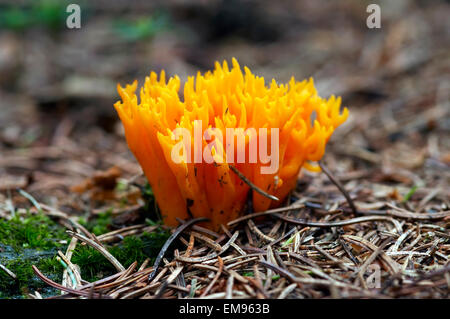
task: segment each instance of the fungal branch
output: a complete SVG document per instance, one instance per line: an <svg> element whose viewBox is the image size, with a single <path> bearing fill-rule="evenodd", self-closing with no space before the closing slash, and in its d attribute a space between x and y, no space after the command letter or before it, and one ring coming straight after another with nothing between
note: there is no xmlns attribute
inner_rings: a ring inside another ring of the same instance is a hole
<svg viewBox="0 0 450 319"><path fill-rule="evenodd" d="M237 61L233 58L231 68L225 60L222 64L216 62L214 70L188 78L183 88L183 99L180 98L180 78L176 76L167 79L164 70L158 75L152 71L137 94L137 81L124 87L117 86L121 99L114 105L124 126L128 145L140 164L153 190L165 223L172 226L177 226L177 218L187 219L191 213L194 218L205 217L209 219L208 227L218 230L221 224L240 217L250 191L255 211L262 211L279 206L295 186L301 167L318 172L321 168L308 163L320 161L325 151L325 146L335 129L347 119L349 111L345 108L340 112L341 99L333 96L325 100L318 95L312 79L299 82L292 78L288 84L279 84L274 80L267 84L264 78L255 75L246 67L242 70Z"/></svg>

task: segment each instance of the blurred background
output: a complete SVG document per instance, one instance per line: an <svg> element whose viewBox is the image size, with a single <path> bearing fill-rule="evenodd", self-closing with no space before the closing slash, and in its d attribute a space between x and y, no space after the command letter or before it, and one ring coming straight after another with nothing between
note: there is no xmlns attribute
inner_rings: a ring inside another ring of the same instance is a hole
<svg viewBox="0 0 450 319"><path fill-rule="evenodd" d="M251 0L77 1L81 8L81 29L66 28L67 6L72 1L36 0L32 1L0 1L0 201L15 194L17 188L24 189L40 200L68 211L87 211L96 205L90 194L77 201L85 189L83 180L117 165L121 172L113 174L128 178L140 173L140 169L127 148L122 128L112 104L118 99L116 85L144 79L149 72L164 69L170 75L178 74L182 78L213 68L214 62L236 57L241 65L250 67L254 73L285 83L293 75L298 79L314 77L320 96L340 95L351 114L349 121L334 134L324 159L335 173L350 188L361 191L369 180L384 195L406 194L413 186L426 192L431 188L442 188L448 204L448 190L450 155L449 127L450 59L450 5L448 1L369 1L353 0L339 1L313 0L293 1ZM370 29L366 26L367 6L374 2L381 6L381 29ZM27 199L16 198L18 205Z"/></svg>
<svg viewBox="0 0 450 319"><path fill-rule="evenodd" d="M321 97L338 94L351 113L347 122L336 130L327 146L323 162L342 183L359 209L385 212L395 205L400 212L432 213L448 211L450 206L450 2L434 0L337 1L319 0L191 0L122 1L117 0L79 1L51 0L0 0L0 263L16 274L15 280L0 268L0 298L21 298L36 290L46 296L58 294L35 276L31 268L32 263L58 283L62 280L62 267L55 258L58 249L63 249L71 239L64 230L76 222L98 237L130 225L142 227L140 237L116 235L107 237L110 251L127 267L137 260L139 266L148 257L154 258L170 233L155 224L155 201L138 164L127 147L123 130L113 105L119 98L115 85L144 79L150 72L164 69L170 75L178 74L181 79L213 68L215 62L237 58L241 66L247 66L258 75L264 75L267 84L274 78L279 82L287 82L292 75L298 80L313 77ZM301 211L302 217L327 220L342 215L346 200L325 174L303 172L290 200L300 198L325 209ZM416 238L410 247L439 257L421 257L411 264L411 254L402 265L420 272L432 270L448 261L448 236L449 218L439 222L401 223ZM114 267L97 251L78 244L72 262L80 266L83 280L94 281L114 273ZM379 241L385 228L382 223L357 225L346 232ZM441 284L421 285L419 297L448 298L447 281L442 278ZM81 7L81 29L69 29L66 24L68 4L74 2ZM367 28L368 7L373 2L381 7L381 29ZM26 213L42 210L48 215L56 213L63 228L50 219ZM315 234L317 241L327 243L332 233ZM328 291L311 292L310 297L327 296ZM397 286L393 286L391 296L396 296ZM269 221L263 230L273 229Z"/></svg>

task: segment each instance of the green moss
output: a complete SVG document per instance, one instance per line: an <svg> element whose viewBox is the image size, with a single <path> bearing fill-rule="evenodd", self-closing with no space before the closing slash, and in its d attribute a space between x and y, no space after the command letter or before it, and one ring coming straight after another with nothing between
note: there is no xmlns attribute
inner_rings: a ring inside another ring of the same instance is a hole
<svg viewBox="0 0 450 319"><path fill-rule="evenodd" d="M72 258L72 263L79 265L81 270L81 277L88 281L95 281L101 278L106 274L112 274L115 268L108 262L104 256L94 249L88 246L78 246L74 251Z"/></svg>
<svg viewBox="0 0 450 319"><path fill-rule="evenodd" d="M28 215L21 217L17 216L8 221L0 219L0 262L17 275L15 280L7 275L4 271L0 270L0 298L23 298L28 293L38 291L44 296L54 295L60 292L50 287L38 278L34 273L31 266L35 264L45 276L57 282L61 282L62 278L63 268L56 258L58 250L65 251L70 238L66 233L64 228L43 214ZM116 245L106 247L110 253L118 259L124 267L129 267L135 260L140 264L147 258L154 259L163 245L170 235L168 231L160 227L152 233L144 233L138 236L125 237L123 241ZM86 245L77 245L72 258L73 263L80 266L82 279L93 281L115 273L115 269L107 259L96 250ZM98 235L109 231L108 227L111 223L111 211L107 211L91 221L85 224L89 230Z"/></svg>
<svg viewBox="0 0 450 319"><path fill-rule="evenodd" d="M63 1L59 0L38 0L24 4L26 5L14 4L1 5L0 10L0 27L12 30L20 31L37 26L42 26L52 30L59 30L66 25L64 23L67 16L66 9L67 6L70 2L66 0Z"/></svg>
<svg viewBox="0 0 450 319"><path fill-rule="evenodd" d="M56 257L48 257L40 258L40 256L20 256L3 263L7 268L14 272L17 277L15 280L10 277L4 272L0 271L0 292L2 292L0 298L21 298L27 294L38 290L43 296L57 294L57 290L50 287L38 278L33 271L31 265L34 265L49 278L54 281L61 282L63 267L57 262Z"/></svg>
<svg viewBox="0 0 450 319"><path fill-rule="evenodd" d="M43 250L61 247L64 245L60 242L63 240L67 240L68 238L63 228L46 216L42 214L33 215L28 213L25 217L20 217L16 215L14 218L8 221L6 220L0 219L0 243L13 247L16 251L25 248L33 248Z"/></svg>
<svg viewBox="0 0 450 319"><path fill-rule="evenodd" d="M117 35L126 40L131 41L142 40L153 37L155 35L159 32L165 29L168 29L170 25L170 21L169 17L166 13L162 12L158 12L150 16L144 16L132 19L121 19L113 23L113 29Z"/></svg>
<svg viewBox="0 0 450 319"><path fill-rule="evenodd" d="M120 244L113 246L106 246L107 250L125 267L129 267L135 260L140 264L147 258L151 258L152 262L167 239L171 235L167 231L160 229L151 233L144 233L139 236L132 236L126 237ZM114 266L102 255L96 250L90 247L78 245L73 254L72 262L80 266L81 270L81 277L88 281L95 281L109 275L112 275L115 271Z"/></svg>
<svg viewBox="0 0 450 319"><path fill-rule="evenodd" d="M404 197L402 201L402 203L405 203L409 201L409 200L413 195L416 191L418 187L417 185L414 185L408 192Z"/></svg>
<svg viewBox="0 0 450 319"><path fill-rule="evenodd" d="M26 216L20 217L16 215L13 219L7 221L0 218L0 262L13 272L18 277L14 280L4 272L0 270L0 289L1 293L0 298L20 298L28 292L39 291L44 295L57 292L50 288L37 277L30 266L35 265L52 280L61 281L62 269L56 260L55 256L58 249L64 249L69 238L65 232L64 228L60 226L43 214L32 215L28 213Z"/></svg>
<svg viewBox="0 0 450 319"><path fill-rule="evenodd" d="M142 235L142 239L144 243L144 247L143 250L146 254L146 255L152 257L150 258L155 258L164 244L170 236L170 232L161 228L158 228L158 229L150 233L143 233Z"/></svg>
<svg viewBox="0 0 450 319"><path fill-rule="evenodd" d="M279 279L280 279L280 275L277 274L272 276L272 280L275 281Z"/></svg>

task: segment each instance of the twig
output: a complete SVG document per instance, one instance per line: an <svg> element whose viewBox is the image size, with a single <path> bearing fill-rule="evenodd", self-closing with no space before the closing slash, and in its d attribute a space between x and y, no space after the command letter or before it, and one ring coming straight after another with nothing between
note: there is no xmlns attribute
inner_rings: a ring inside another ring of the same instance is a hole
<svg viewBox="0 0 450 319"><path fill-rule="evenodd" d="M62 290L75 295L87 297L91 295L91 297L97 298L101 298L103 296L97 293L92 293L84 291L72 289L67 287L65 287L55 282L43 275L35 265L32 265L32 268L36 275L43 281L49 285L57 289ZM103 297L110 298L109 296L105 296Z"/></svg>
<svg viewBox="0 0 450 319"><path fill-rule="evenodd" d="M359 223L377 221L387 221L391 222L394 226L398 227L397 222L393 219L389 217L385 216L366 216L334 222L312 222L301 219L289 217L279 214L272 214L276 217L290 223L306 226L317 227L337 227L350 225Z"/></svg>
<svg viewBox="0 0 450 319"><path fill-rule="evenodd" d="M355 215L358 213L353 201L348 193L340 182L333 175L328 168L324 165L322 161L319 161L318 164L323 171L332 182L332 183L336 185L338 189L339 189L346 199L352 211Z"/></svg>
<svg viewBox="0 0 450 319"><path fill-rule="evenodd" d="M381 244L367 259L360 268L355 271L354 274L355 275L361 274L361 275L365 273L368 266L374 262L376 258L377 258L387 245L391 243L393 239L389 238Z"/></svg>
<svg viewBox="0 0 450 319"><path fill-rule="evenodd" d="M124 271L125 269L117 259L112 255L102 246L93 240L86 237L73 231L67 230L66 232L73 237L75 237L84 242L98 251L113 264L117 271Z"/></svg>
<svg viewBox="0 0 450 319"><path fill-rule="evenodd" d="M14 279L18 278L17 277L14 273L4 266L5 265L0 264L0 269L4 270L8 275Z"/></svg>
<svg viewBox="0 0 450 319"><path fill-rule="evenodd" d="M35 206L38 211L38 212L42 212L42 208L41 206L32 195L21 189L18 189L18 191L21 195L25 197Z"/></svg>
<svg viewBox="0 0 450 319"><path fill-rule="evenodd" d="M249 220L248 223L248 225L251 231L257 235L258 237L266 242L270 243L275 241L275 239L270 237L269 236L264 234L254 223L253 220Z"/></svg>
<svg viewBox="0 0 450 319"><path fill-rule="evenodd" d="M288 271L270 263L263 261L259 261L260 264L274 271L280 275L284 277L290 281L290 282L295 283L297 282L297 278L291 273Z"/></svg>
<svg viewBox="0 0 450 319"><path fill-rule="evenodd" d="M345 266L344 262L335 257L331 255L325 250L319 246L318 245L314 245L314 248L323 255L327 258L335 263L341 268L345 271L349 270L347 266Z"/></svg>
<svg viewBox="0 0 450 319"><path fill-rule="evenodd" d="M226 292L225 299L232 299L233 291L234 280L234 276L232 275L231 274L228 278L226 288Z"/></svg>
<svg viewBox="0 0 450 319"><path fill-rule="evenodd" d="M65 258L71 263L70 261L72 257L73 253L74 249L75 250L78 240L77 238L73 237L72 238L68 246L66 251ZM67 269L66 268L63 272L63 276L62 283L63 286L66 286L69 279L70 279L69 276ZM61 293L64 294L66 293L62 291Z"/></svg>
<svg viewBox="0 0 450 319"><path fill-rule="evenodd" d="M176 256L176 259L183 262L192 263L200 263L214 258L220 255L226 251L236 239L239 234L239 231L236 231L232 237L227 243L222 246L222 250L220 252L216 253L212 253L206 256L202 257L190 258L182 256Z"/></svg>
<svg viewBox="0 0 450 319"><path fill-rule="evenodd" d="M379 247L378 247L372 243L365 239L357 236L349 235L342 235L342 239L343 239L352 243L370 250L374 252L378 250ZM379 254L382 261L387 265L391 272L391 274L395 274L398 273L398 268L399 270L398 264L388 256L382 251L380 251Z"/></svg>
<svg viewBox="0 0 450 319"><path fill-rule="evenodd" d="M283 289L283 290L280 294L277 299L285 299L296 287L297 289L298 284L294 283Z"/></svg>
<svg viewBox="0 0 450 319"><path fill-rule="evenodd" d="M388 210L387 209L386 214L397 217L406 219L417 220L436 220L445 218L450 216L450 210L440 212L432 213L415 213L404 210L397 207L389 203L385 204L395 210Z"/></svg>
<svg viewBox="0 0 450 319"><path fill-rule="evenodd" d="M167 250L173 241L186 229L190 226L196 223L204 221L208 221L208 219L206 218L195 218L197 219L192 219L179 226L175 231L168 239L163 246L160 251L153 266L153 270L151 274L149 275L148 279L149 283L155 276L159 268L159 265Z"/></svg>
<svg viewBox="0 0 450 319"><path fill-rule="evenodd" d="M183 269L183 266L180 266L172 272L172 273L168 278L163 284L160 288L155 296L155 299L157 299L161 298L165 290L169 284L170 284L176 279Z"/></svg>
<svg viewBox="0 0 450 319"><path fill-rule="evenodd" d="M355 256L353 254L348 246L344 240L342 240L342 232L344 231L340 230L340 232L338 229L339 234L338 241L340 245L341 245L348 256L355 265L359 265L359 263Z"/></svg>
<svg viewBox="0 0 450 319"><path fill-rule="evenodd" d="M217 251L219 251L223 248L220 245L208 237L204 235L194 231L191 231L191 234L197 239L198 239L204 243L209 247Z"/></svg>
<svg viewBox="0 0 450 319"><path fill-rule="evenodd" d="M219 267L217 272L216 273L216 274L212 280L202 293L200 297L204 297L208 294L209 290L213 287L216 281L217 281L221 274L223 269L224 264L222 259L219 255L218 257Z"/></svg>
<svg viewBox="0 0 450 319"><path fill-rule="evenodd" d="M278 208L261 212L254 213L243 216L231 221L227 223L227 226L231 226L240 222L256 217L278 213L294 210L297 210L305 207L305 205L303 204L295 204L295 203L291 205L290 206Z"/></svg>
<svg viewBox="0 0 450 319"><path fill-rule="evenodd" d="M279 201L279 200L276 196L272 195L269 194L262 190L254 184L238 170L237 169L237 168L231 165L229 165L230 169L236 174L237 174L239 178L243 181L251 188L258 193L272 200Z"/></svg>
<svg viewBox="0 0 450 319"><path fill-rule="evenodd" d="M134 261L122 275L118 277L115 281L116 282L126 278L132 273L137 266L137 261Z"/></svg>
<svg viewBox="0 0 450 319"><path fill-rule="evenodd" d="M282 236L272 242L271 242L266 246L273 246L277 244L283 240L284 239L291 235L291 234L297 230L297 228L298 227L294 226L289 231Z"/></svg>
<svg viewBox="0 0 450 319"><path fill-rule="evenodd" d="M67 271L72 281L72 287L76 288L77 286L77 280L76 280L74 275L72 271L64 261L63 261L60 256L56 257L56 260L60 262L63 267L64 267L65 271Z"/></svg>

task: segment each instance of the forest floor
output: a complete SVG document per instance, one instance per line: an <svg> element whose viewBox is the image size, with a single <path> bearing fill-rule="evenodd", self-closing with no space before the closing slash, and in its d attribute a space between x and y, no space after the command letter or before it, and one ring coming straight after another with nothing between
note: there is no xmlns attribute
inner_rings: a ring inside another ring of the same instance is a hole
<svg viewBox="0 0 450 319"><path fill-rule="evenodd" d="M450 68L449 3L444 1L387 1L382 4L383 16L382 29L367 29L364 1L327 2L315 1L263 1L233 6L235 1L190 2L156 1L146 8L103 7L87 4L81 30L61 28L66 12L50 1L18 12L2 4L0 16L19 14L20 19L0 19L0 168L0 298L176 298L193 297L222 298L448 298L450 290ZM312 76L321 96L340 95L351 113L348 121L334 132L321 164L330 174L302 172L296 189L281 209L264 212L263 218L250 214L223 227L221 234L193 225L171 230L158 221L152 191L126 144L123 129L112 105L118 98L116 83L124 84L164 68L169 75L177 74L182 78L213 67L214 61L234 57L255 73L280 82ZM165 243L171 244L160 259L158 254Z"/></svg>

